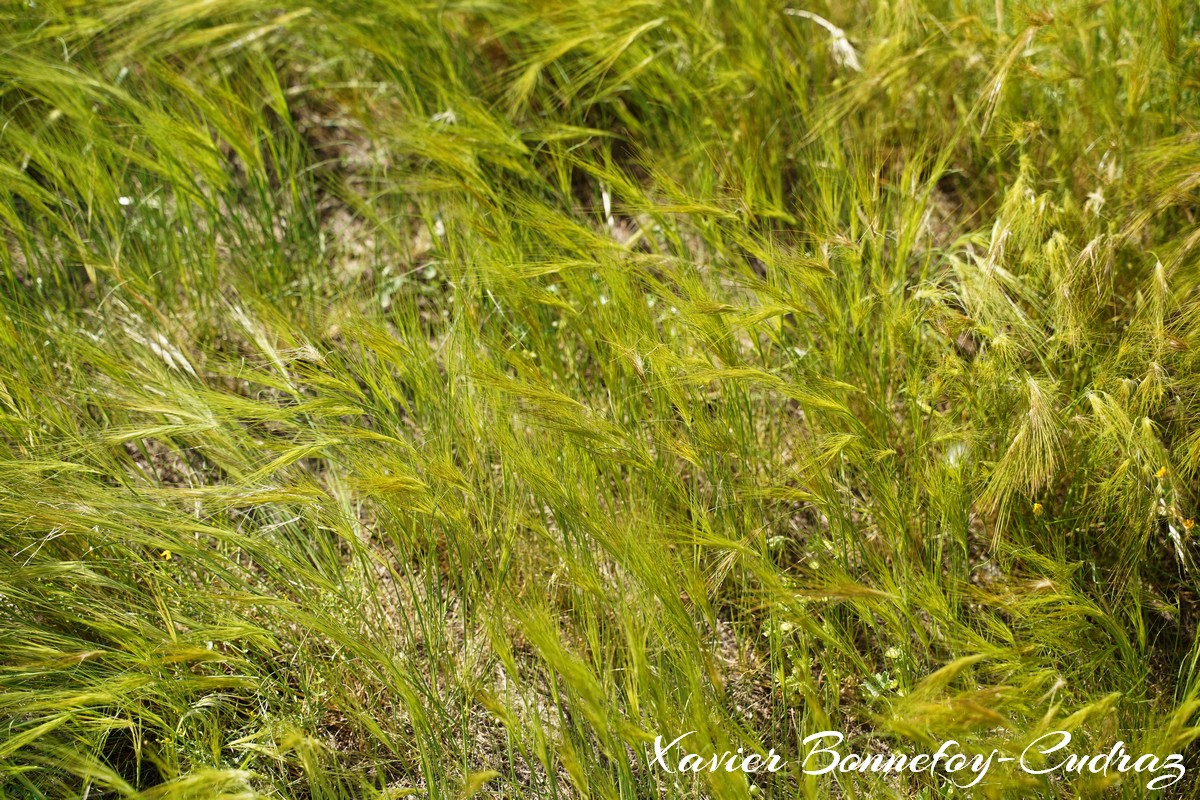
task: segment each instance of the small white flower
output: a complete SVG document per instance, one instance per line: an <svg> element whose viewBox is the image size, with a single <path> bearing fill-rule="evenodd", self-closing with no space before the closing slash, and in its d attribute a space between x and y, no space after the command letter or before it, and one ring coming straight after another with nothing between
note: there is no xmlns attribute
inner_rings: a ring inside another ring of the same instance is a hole
<svg viewBox="0 0 1200 800"><path fill-rule="evenodd" d="M130 206L133 201L131 197L125 196L120 196L118 199L119 204L124 207Z"/></svg>
<svg viewBox="0 0 1200 800"><path fill-rule="evenodd" d="M457 116L454 111L450 109L445 110L434 114L431 119L436 123L443 123L449 125L457 124Z"/></svg>
<svg viewBox="0 0 1200 800"><path fill-rule="evenodd" d="M945 458L948 465L952 468L958 468L967 454L968 449L966 444L962 442L954 442L948 447Z"/></svg>

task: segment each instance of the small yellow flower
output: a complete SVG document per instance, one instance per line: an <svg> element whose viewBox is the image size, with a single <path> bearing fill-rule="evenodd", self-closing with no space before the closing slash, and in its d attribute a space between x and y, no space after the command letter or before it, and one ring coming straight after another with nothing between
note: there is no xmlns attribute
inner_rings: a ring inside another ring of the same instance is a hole
<svg viewBox="0 0 1200 800"><path fill-rule="evenodd" d="M1192 518L1188 518L1183 521L1183 525L1186 531L1192 531L1195 525L1195 520Z"/></svg>
<svg viewBox="0 0 1200 800"><path fill-rule="evenodd" d="M1161 479L1165 478L1168 474L1168 470L1166 466L1161 466L1154 475L1158 478Z"/></svg>
<svg viewBox="0 0 1200 800"><path fill-rule="evenodd" d="M1033 505L1033 514L1037 517L1042 516L1044 509L1043 505L1039 502L1035 502Z"/></svg>
<svg viewBox="0 0 1200 800"><path fill-rule="evenodd" d="M169 550L164 550L160 552L160 556L163 560L168 561L172 559L174 554Z"/></svg>

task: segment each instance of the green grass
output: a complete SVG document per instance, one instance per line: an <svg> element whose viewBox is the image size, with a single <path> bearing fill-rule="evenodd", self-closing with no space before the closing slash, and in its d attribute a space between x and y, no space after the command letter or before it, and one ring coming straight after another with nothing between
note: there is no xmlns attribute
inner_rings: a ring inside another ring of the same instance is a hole
<svg viewBox="0 0 1200 800"><path fill-rule="evenodd" d="M1200 458L1200 12L1187 0L1055 0L1039 10L1007 0L828 1L342 0L312 6L256 0L7 0L0 16L0 798L702 798L950 797L962 795L933 777L807 776L677 778L646 767L651 740L693 730L696 747L798 750L805 734L836 727L855 749L931 750L947 738L1015 754L1044 731L1072 729L1080 749L1194 753L1200 707L1196 511ZM1139 779L1056 782L997 768L976 797L1150 796ZM1193 775L1165 795L1191 796Z"/></svg>

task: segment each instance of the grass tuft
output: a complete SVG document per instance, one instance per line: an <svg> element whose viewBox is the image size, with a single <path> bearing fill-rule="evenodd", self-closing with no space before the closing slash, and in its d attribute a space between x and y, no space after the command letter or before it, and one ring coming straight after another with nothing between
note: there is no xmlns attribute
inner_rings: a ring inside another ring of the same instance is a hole
<svg viewBox="0 0 1200 800"><path fill-rule="evenodd" d="M833 727L854 751L911 752L954 737L971 751L1015 754L1046 731L1072 730L1076 752L1193 752L1200 701L1196 522L1200 455L1200 236L1197 232L1200 16L1189 2L825 2L375 2L42 0L0 6L0 703L0 798L539 798L949 797L963 794L933 775L800 774L796 759L804 736ZM695 750L775 750L794 760L780 775L671 775L647 766L650 743L689 731ZM979 796L1147 796L1138 775L1039 776L994 768Z"/></svg>

